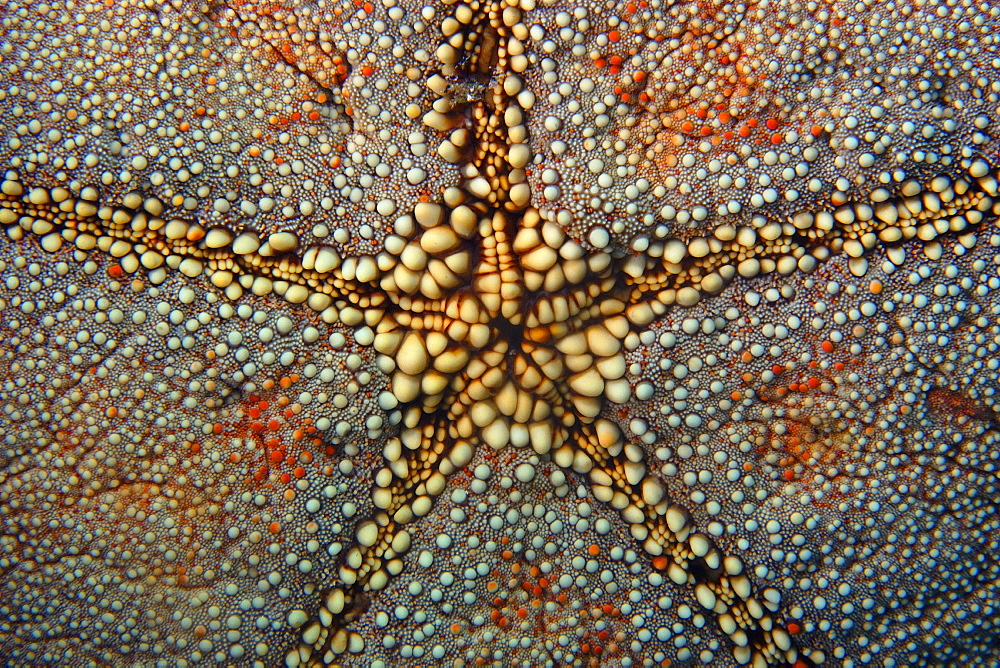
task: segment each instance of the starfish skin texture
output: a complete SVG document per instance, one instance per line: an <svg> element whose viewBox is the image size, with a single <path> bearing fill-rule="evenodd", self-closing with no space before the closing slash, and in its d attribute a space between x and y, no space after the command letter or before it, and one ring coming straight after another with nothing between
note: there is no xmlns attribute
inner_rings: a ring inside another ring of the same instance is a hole
<svg viewBox="0 0 1000 668"><path fill-rule="evenodd" d="M906 3L682 2L213 2L9 3L0 6L0 357L0 523L0 655L7 666L426 666L1000 666L998 530L1000 279L997 115L1000 111L1000 7L963 0Z"/></svg>

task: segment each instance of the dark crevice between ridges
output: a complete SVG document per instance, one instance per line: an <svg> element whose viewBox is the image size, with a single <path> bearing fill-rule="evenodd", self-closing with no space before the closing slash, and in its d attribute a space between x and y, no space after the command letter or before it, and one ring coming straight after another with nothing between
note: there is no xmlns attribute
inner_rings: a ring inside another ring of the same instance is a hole
<svg viewBox="0 0 1000 668"><path fill-rule="evenodd" d="M208 4L206 15L212 25L220 29L222 28L219 22L223 12L228 11L238 20L233 29L245 28L271 50L276 59L307 78L317 89L320 93L327 96L327 102L319 105L326 106L339 97L330 87L330 82L323 82L311 71L262 34L258 25L252 21L244 19L239 10L224 0L214 0ZM351 73L349 61L342 52L329 52L324 49L325 55L336 55L342 60L345 71L330 72L330 79L339 85L348 79Z"/></svg>
<svg viewBox="0 0 1000 668"><path fill-rule="evenodd" d="M716 583L722 580L726 570L720 566L714 569L709 566L704 558L697 557L688 562L688 570L697 582L708 583ZM718 548L713 545L713 549L718 550Z"/></svg>

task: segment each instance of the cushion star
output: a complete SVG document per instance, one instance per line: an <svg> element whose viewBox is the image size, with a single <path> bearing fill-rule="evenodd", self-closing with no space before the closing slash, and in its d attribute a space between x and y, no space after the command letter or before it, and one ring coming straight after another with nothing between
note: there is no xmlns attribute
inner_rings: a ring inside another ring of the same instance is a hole
<svg viewBox="0 0 1000 668"><path fill-rule="evenodd" d="M855 3L736 5L721 2L594 4L518 2L228 3L9 4L2 26L0 221L7 231L0 255L5 446L1 502L5 624L0 654L12 664L225 663L243 665L391 665L416 663L753 665L932 664L995 659L996 395L998 197L996 11L956 0L874 10Z"/></svg>

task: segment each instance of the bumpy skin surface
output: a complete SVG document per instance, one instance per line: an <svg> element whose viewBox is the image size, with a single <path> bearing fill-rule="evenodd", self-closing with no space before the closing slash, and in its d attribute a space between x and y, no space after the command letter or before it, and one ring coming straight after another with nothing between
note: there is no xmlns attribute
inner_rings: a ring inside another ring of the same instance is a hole
<svg viewBox="0 0 1000 668"><path fill-rule="evenodd" d="M998 665L1000 298L1000 159L1000 9L988 2L544 2L291 1L35 3L0 4L0 438L0 657L7 666L348 665L857 666Z"/></svg>

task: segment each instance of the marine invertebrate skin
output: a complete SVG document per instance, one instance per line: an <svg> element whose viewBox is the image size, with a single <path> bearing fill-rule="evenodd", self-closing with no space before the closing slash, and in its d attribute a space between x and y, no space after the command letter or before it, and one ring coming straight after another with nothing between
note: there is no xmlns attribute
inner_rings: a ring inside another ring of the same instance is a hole
<svg viewBox="0 0 1000 668"><path fill-rule="evenodd" d="M0 654L9 665L620 665L885 666L997 664L997 357L1000 305L996 115L1000 98L996 6L960 0L915 3L541 2L218 2L30 3L8 1L0 15L0 150L5 170L0 187L0 353L4 358L0 500Z"/></svg>

